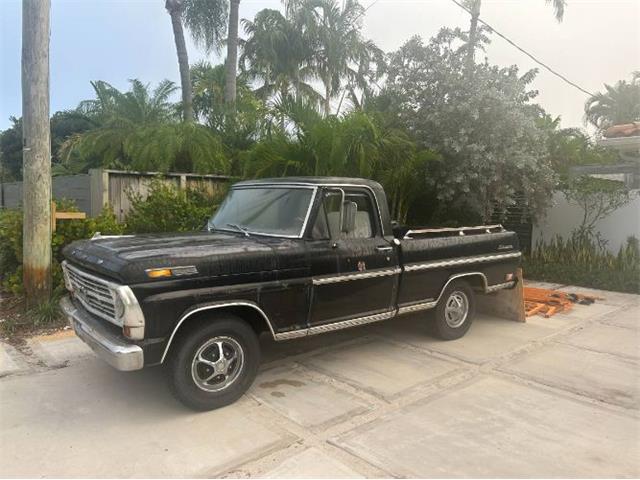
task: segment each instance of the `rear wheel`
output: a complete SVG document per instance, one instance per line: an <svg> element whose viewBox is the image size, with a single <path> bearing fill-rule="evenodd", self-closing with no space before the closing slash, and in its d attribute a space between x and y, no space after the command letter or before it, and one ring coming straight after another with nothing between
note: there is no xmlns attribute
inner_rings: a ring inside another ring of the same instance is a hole
<svg viewBox="0 0 640 480"><path fill-rule="evenodd" d="M452 340L463 337L470 327L475 315L475 293L468 283L461 281L455 281L448 285L441 297L435 310L434 328L437 336L445 340Z"/></svg>
<svg viewBox="0 0 640 480"><path fill-rule="evenodd" d="M177 340L168 359L167 372L170 388L175 397L189 407L198 410L209 410L221 407L234 402L250 387L256 375L260 361L260 348L256 334L248 324L239 318L229 315L212 318L211 323L201 324L188 331Z"/></svg>

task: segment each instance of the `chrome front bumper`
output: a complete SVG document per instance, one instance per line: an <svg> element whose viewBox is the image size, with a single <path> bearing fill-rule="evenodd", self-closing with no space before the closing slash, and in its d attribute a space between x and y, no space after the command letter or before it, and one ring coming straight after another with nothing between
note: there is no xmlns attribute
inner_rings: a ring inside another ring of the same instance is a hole
<svg viewBox="0 0 640 480"><path fill-rule="evenodd" d="M67 295L60 300L60 307L76 334L81 339L101 358L118 370L127 371L143 369L144 363L144 356L142 348L137 345L128 343L108 329L99 318L93 316L83 308L75 305Z"/></svg>

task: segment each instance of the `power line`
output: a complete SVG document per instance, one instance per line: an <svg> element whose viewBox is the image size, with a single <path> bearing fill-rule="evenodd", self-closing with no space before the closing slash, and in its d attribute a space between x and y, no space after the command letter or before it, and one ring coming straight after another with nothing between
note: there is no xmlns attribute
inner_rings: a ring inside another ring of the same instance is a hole
<svg viewBox="0 0 640 480"><path fill-rule="evenodd" d="M590 96L594 96L592 93L581 87L534 56L525 50L486 22L478 17L478 21L488 27L496 34L528 57L551 73L570 85L584 93ZM470 10L456 0L450 0L455 4L470 14L472 13Z"/></svg>

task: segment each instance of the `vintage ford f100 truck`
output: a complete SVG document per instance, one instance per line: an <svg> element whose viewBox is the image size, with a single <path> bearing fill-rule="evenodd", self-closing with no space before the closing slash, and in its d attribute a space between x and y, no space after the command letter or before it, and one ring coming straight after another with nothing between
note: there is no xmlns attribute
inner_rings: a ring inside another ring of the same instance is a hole
<svg viewBox="0 0 640 480"><path fill-rule="evenodd" d="M449 340L461 337L469 329L475 313L475 295L514 287L520 254L516 235L498 225L452 229L409 230L392 224L384 191L378 183L364 179L303 177L243 181L232 186L230 193L201 233L100 237L76 242L65 248L64 275L69 295L61 300L61 306L77 335L105 360L118 370L134 370L162 363L165 367L172 392L186 405L204 411L234 402L248 389L256 375L260 360L259 334L263 332L282 341L390 319L406 313L433 310L430 320L438 337Z"/></svg>

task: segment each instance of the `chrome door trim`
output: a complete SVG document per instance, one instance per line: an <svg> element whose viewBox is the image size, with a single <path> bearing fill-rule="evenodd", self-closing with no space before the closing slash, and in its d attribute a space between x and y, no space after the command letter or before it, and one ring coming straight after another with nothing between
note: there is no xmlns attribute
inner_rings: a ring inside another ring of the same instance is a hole
<svg viewBox="0 0 640 480"><path fill-rule="evenodd" d="M382 269L377 269L369 271L344 274L342 275L319 276L312 279L313 285L321 285L357 280L372 278L395 275L399 274L402 270L399 268L384 268Z"/></svg>
<svg viewBox="0 0 640 480"><path fill-rule="evenodd" d="M174 328L168 341L160 361L161 365L163 363L171 345L173 338L183 322L192 315L201 311L217 309L228 307L241 306L250 307L256 310L265 320L274 339L277 338L272 325L268 317L265 313L255 302L243 300L241 301L236 301L218 302L199 306L191 309L184 313Z"/></svg>
<svg viewBox="0 0 640 480"><path fill-rule="evenodd" d="M302 239L304 235L311 213L317 193L319 187L310 185L306 186L302 185L284 185L283 183L282 188L291 188L308 189L312 190L312 196L309 203L303 224L300 233L296 235L289 235L258 232L247 230L247 233L254 235L281 238ZM236 190L245 189L265 187L279 188L279 185L271 184L253 184L249 185L244 185L232 188L232 190ZM237 231L218 227L216 227L216 230L233 232L237 233Z"/></svg>
<svg viewBox="0 0 640 480"><path fill-rule="evenodd" d="M518 258L521 256L521 252L513 252L513 253L482 255L467 257L462 257L440 261L410 263L405 265L405 271L409 272L453 266L465 265L471 263L482 263L496 261L513 258Z"/></svg>
<svg viewBox="0 0 640 480"><path fill-rule="evenodd" d="M279 341L319 334L372 323L388 319L396 316L396 308L388 311L376 314L359 317L337 322L320 325L309 328L280 333L275 335L275 340Z"/></svg>
<svg viewBox="0 0 640 480"><path fill-rule="evenodd" d="M289 183L275 183L271 184L265 183L254 183L244 184L235 188L268 186L271 185L278 186L301 187L334 187L341 188L345 187L350 188L363 188L368 190L371 194L374 200L378 214L378 218L380 223L381 236L384 236L384 226L377 196L372 188L366 185L339 183L317 183L295 182Z"/></svg>

